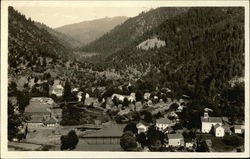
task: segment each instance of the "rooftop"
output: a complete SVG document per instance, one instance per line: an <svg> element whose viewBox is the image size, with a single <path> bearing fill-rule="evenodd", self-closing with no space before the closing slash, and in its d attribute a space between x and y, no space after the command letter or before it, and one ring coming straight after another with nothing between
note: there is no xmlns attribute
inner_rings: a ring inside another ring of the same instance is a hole
<svg viewBox="0 0 250 159"><path fill-rule="evenodd" d="M156 123L163 124L171 124L171 122L166 116L165 118L161 118L156 121Z"/></svg>
<svg viewBox="0 0 250 159"><path fill-rule="evenodd" d="M170 139L182 139L183 137L183 135L181 134L167 134L169 140Z"/></svg>
<svg viewBox="0 0 250 159"><path fill-rule="evenodd" d="M123 133L123 128L125 127L121 126L108 126L110 127L106 127L97 131L96 132L84 135L83 137L121 137Z"/></svg>
<svg viewBox="0 0 250 159"><path fill-rule="evenodd" d="M209 117L207 118L201 117L201 121L204 122L218 123L222 123L222 118L220 117Z"/></svg>

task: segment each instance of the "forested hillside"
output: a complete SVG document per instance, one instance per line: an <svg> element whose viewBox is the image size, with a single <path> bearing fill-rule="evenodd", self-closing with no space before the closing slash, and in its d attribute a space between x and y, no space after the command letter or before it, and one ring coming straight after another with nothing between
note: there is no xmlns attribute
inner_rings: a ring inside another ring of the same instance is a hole
<svg viewBox="0 0 250 159"><path fill-rule="evenodd" d="M61 44L57 38L53 36L45 29L41 29L35 25L35 22L30 19L26 19L24 15L21 14L12 7L9 7L9 21L8 48L9 52L8 54L8 58L10 73L11 74L20 72L22 70L30 70L35 72L39 72L41 73L46 70L47 63L53 64L58 59L68 59L70 56L71 50L65 46Z"/></svg>
<svg viewBox="0 0 250 159"><path fill-rule="evenodd" d="M73 49L78 47L81 46L81 43L75 39L70 36L57 31L51 28L46 25L39 22L35 22L35 24L38 28L47 30L50 34L54 36L60 41L62 45L66 46L67 48L71 48Z"/></svg>
<svg viewBox="0 0 250 159"><path fill-rule="evenodd" d="M94 20L85 21L78 23L71 24L59 27L54 29L55 30L70 36L71 37L80 42L81 46L85 45L91 42L100 37L104 34L108 32L116 26L121 24L128 19L124 16L119 16L117 17L96 19Z"/></svg>
<svg viewBox="0 0 250 159"><path fill-rule="evenodd" d="M148 11L147 13L143 12L137 16L129 19L126 21L121 25L116 27L112 30L104 35L100 38L92 42L88 45L83 47L81 50L87 52L93 52L109 54L113 53L127 46L132 42L138 37L142 35L147 31L148 31L157 26L167 19L175 16L184 12L188 10L188 8L159 8Z"/></svg>
<svg viewBox="0 0 250 159"><path fill-rule="evenodd" d="M187 94L195 99L200 110L205 106L210 106L214 109L221 109L217 113L223 110L224 114L225 110L229 111L228 105L224 102L239 97L231 107L237 117L241 117L240 112L244 110L244 85L237 87L240 93L234 97L227 93L228 89L232 89L229 84L230 79L244 76L244 15L244 8L192 8L187 12L169 19L157 27L149 31L139 38L132 44L106 59L106 63L102 66L109 66L116 69L119 72L128 72L128 68L148 73L137 81L137 85L140 90L153 90L166 87L174 90L177 96L183 94ZM156 48L146 50L138 49L136 46L142 42L153 37L157 37L166 42L166 47ZM222 102L220 100L227 99Z"/></svg>

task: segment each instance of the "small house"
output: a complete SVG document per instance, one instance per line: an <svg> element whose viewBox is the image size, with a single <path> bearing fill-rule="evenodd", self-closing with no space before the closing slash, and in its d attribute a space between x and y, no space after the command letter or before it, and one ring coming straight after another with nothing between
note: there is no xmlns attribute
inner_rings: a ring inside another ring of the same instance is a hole
<svg viewBox="0 0 250 159"><path fill-rule="evenodd" d="M156 121L156 127L161 131L162 131L168 127L171 123L171 121L166 117L162 118L161 118L157 120Z"/></svg>
<svg viewBox="0 0 250 159"><path fill-rule="evenodd" d="M91 98L86 98L84 101L84 105L89 106L93 105L94 106L97 102L98 104L98 99L93 97L89 97Z"/></svg>
<svg viewBox="0 0 250 159"><path fill-rule="evenodd" d="M243 134L244 132L244 126L242 125L234 125L234 133L237 134Z"/></svg>
<svg viewBox="0 0 250 159"><path fill-rule="evenodd" d="M225 130L223 126L219 124L216 124L214 127L214 135L217 137L224 137L225 133Z"/></svg>
<svg viewBox="0 0 250 159"><path fill-rule="evenodd" d="M145 100L149 100L150 99L150 95L152 94L146 92L145 94L144 92L144 98Z"/></svg>
<svg viewBox="0 0 250 159"><path fill-rule="evenodd" d="M78 102L82 101L82 99L83 91L82 93L81 91L77 93Z"/></svg>
<svg viewBox="0 0 250 159"><path fill-rule="evenodd" d="M149 124L143 122L139 122L136 126L138 130L138 134L143 133L141 132L146 133L147 132L149 125Z"/></svg>
<svg viewBox="0 0 250 159"><path fill-rule="evenodd" d="M171 146L175 147L184 146L184 139L182 134L167 134L168 140L168 145Z"/></svg>
<svg viewBox="0 0 250 159"><path fill-rule="evenodd" d="M64 89L62 85L58 84L57 85L53 85L52 88L52 94L55 94L57 97L61 97L63 94Z"/></svg>

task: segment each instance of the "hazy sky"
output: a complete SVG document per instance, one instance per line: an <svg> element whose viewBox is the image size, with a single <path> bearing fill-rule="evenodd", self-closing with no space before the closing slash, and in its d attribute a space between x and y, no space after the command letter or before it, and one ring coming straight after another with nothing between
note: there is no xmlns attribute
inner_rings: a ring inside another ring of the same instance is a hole
<svg viewBox="0 0 250 159"><path fill-rule="evenodd" d="M151 8L141 7L88 7L33 7L23 7L18 6L14 7L16 9L23 14L25 14L26 18L30 18L35 21L41 22L53 28L65 25L84 21L89 20L97 19L107 17L123 16L132 17L137 15L143 11L149 10Z"/></svg>

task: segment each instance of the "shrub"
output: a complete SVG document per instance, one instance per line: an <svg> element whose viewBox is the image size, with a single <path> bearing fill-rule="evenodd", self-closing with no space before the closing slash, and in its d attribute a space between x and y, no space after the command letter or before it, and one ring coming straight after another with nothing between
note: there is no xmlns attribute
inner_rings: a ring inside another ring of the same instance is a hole
<svg viewBox="0 0 250 159"><path fill-rule="evenodd" d="M227 145L232 146L236 146L237 147L243 145L244 141L242 137L235 135L227 135L225 136L224 136L222 140L224 144L225 143Z"/></svg>

